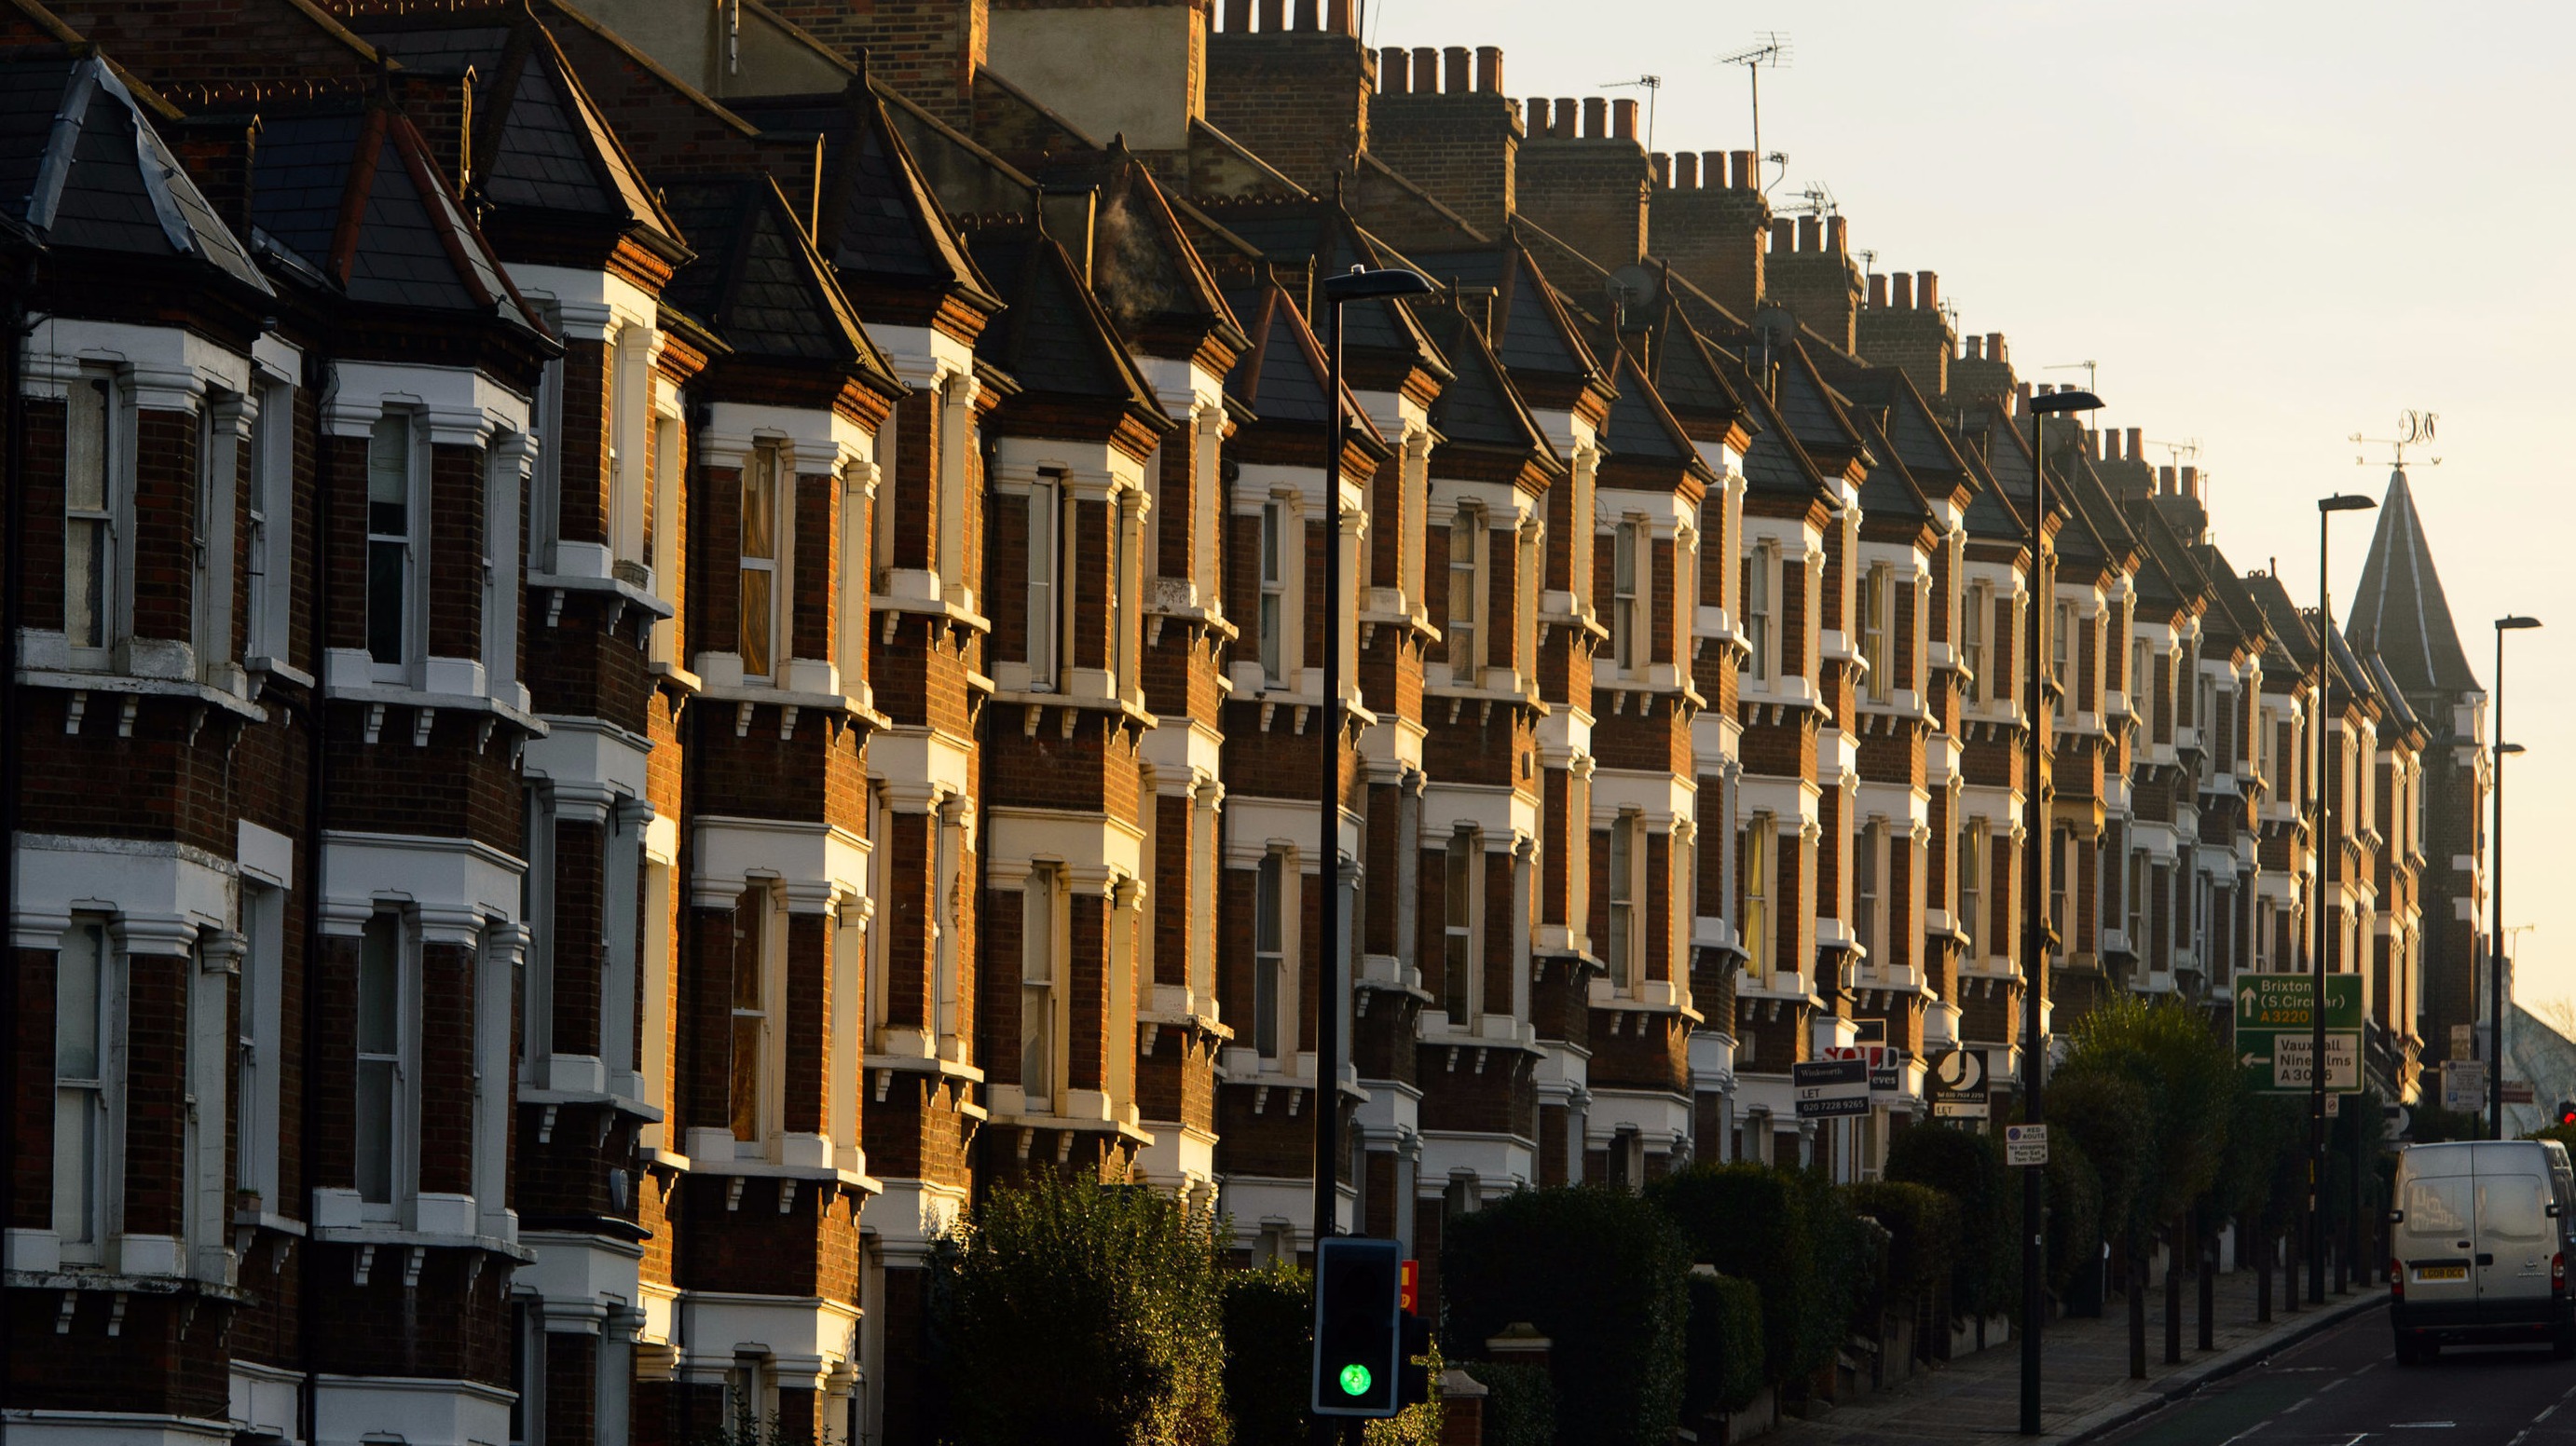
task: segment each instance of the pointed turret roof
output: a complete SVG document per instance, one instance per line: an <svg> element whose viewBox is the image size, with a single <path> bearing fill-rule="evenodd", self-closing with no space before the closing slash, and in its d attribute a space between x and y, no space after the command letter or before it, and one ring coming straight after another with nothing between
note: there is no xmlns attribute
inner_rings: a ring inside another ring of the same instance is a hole
<svg viewBox="0 0 2576 1446"><path fill-rule="evenodd" d="M2359 585L2347 610L2347 631L2356 650L2379 655L2401 689L2420 698L2481 691L2462 646L2403 470L2392 473Z"/></svg>

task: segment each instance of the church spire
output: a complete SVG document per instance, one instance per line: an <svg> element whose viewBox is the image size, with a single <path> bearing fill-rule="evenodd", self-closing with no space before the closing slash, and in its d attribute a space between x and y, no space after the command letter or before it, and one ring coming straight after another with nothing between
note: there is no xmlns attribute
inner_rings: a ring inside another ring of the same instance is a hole
<svg viewBox="0 0 2576 1446"><path fill-rule="evenodd" d="M2459 639L2403 469L2393 470L2359 584L2346 611L2346 637L2357 653L2376 653L2402 690L2419 705L2436 694L2447 700L2481 690Z"/></svg>

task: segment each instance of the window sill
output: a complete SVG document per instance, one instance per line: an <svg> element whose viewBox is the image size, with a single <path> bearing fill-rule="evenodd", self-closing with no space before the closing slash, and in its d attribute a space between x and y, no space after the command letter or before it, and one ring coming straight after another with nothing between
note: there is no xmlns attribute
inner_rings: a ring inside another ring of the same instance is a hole
<svg viewBox="0 0 2576 1446"><path fill-rule="evenodd" d="M551 733L548 724L531 712L487 695L422 691L398 684L370 683L325 683L324 696L328 701L365 703L377 707L408 707L433 712L456 712L488 716L514 725L532 737L545 737ZM374 741L371 727L369 742Z"/></svg>
<svg viewBox="0 0 2576 1446"><path fill-rule="evenodd" d="M676 617L676 604L620 578L529 571L523 580L527 589L559 593L587 593L612 597L659 620ZM557 596L545 610L546 625L552 626L559 615L561 599Z"/></svg>
<svg viewBox="0 0 2576 1446"><path fill-rule="evenodd" d="M308 690L314 687L316 680L312 675L292 666L280 658L262 654L247 657L244 664L251 676L251 697L256 699L268 679L273 678L285 681Z"/></svg>
<svg viewBox="0 0 2576 1446"><path fill-rule="evenodd" d="M307 1234L307 1227L303 1221L277 1215L264 1209L254 1210L237 1209L232 1216L232 1225L238 1230L264 1230L300 1237Z"/></svg>
<svg viewBox="0 0 2576 1446"><path fill-rule="evenodd" d="M521 1086L516 1095L518 1103L551 1106L605 1106L616 1113L631 1116L644 1123L662 1123L666 1118L665 1112L659 1108L629 1097L601 1091L545 1089Z"/></svg>
<svg viewBox="0 0 2576 1446"><path fill-rule="evenodd" d="M72 1291L105 1291L152 1295L198 1294L244 1305L255 1303L257 1296L243 1288L182 1275L135 1274L80 1267L70 1267L49 1271L9 1270L0 1274L0 1282L9 1288Z"/></svg>
<svg viewBox="0 0 2576 1446"><path fill-rule="evenodd" d="M413 1230L391 1223L311 1227L311 1237L318 1243L328 1243L425 1248L476 1249L510 1258L521 1264L532 1264L537 1257L532 1249L515 1241L478 1234L454 1234Z"/></svg>
<svg viewBox="0 0 2576 1446"><path fill-rule="evenodd" d="M192 680L146 677L118 673L21 669L18 681L23 685L80 693L95 692L183 699L219 709L251 722L269 722L268 712L245 697Z"/></svg>
<svg viewBox="0 0 2576 1446"><path fill-rule="evenodd" d="M939 617L953 624L988 634L991 630L991 619L947 597L933 599L872 593L869 600L871 612L885 614L904 614Z"/></svg>
<svg viewBox="0 0 2576 1446"><path fill-rule="evenodd" d="M844 713L877 729L891 728L891 719L873 709L868 699L837 693L803 691L761 684L723 684L706 682L701 675L690 675L696 695L706 703L732 703L743 706L770 705L792 709Z"/></svg>

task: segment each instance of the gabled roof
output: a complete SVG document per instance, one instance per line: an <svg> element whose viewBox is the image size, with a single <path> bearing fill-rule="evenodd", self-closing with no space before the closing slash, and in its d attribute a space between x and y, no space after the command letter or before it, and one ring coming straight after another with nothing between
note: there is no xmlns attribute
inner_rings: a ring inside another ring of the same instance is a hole
<svg viewBox="0 0 2576 1446"><path fill-rule="evenodd" d="M474 77L471 189L477 198L507 212L604 222L671 260L687 254L679 231L546 27L525 10L477 17L468 25L433 10L414 17L370 19L366 39L417 76Z"/></svg>
<svg viewBox="0 0 2576 1446"><path fill-rule="evenodd" d="M1652 380L1664 403L1686 426L1690 423L1751 425L1751 414L1743 396L1688 315L1679 308L1669 308L1659 322L1650 351Z"/></svg>
<svg viewBox="0 0 2576 1446"><path fill-rule="evenodd" d="M1623 349L1616 354L1611 378L1616 394L1601 434L1609 467L1625 470L1622 464L1674 467L1708 481L1709 471L1692 439L1643 373L1635 355Z"/></svg>
<svg viewBox="0 0 2576 1446"><path fill-rule="evenodd" d="M1252 343L1226 380L1227 394L1250 408L1258 423L1289 423L1321 427L1327 419L1328 360L1292 298L1276 280L1247 278L1227 288L1227 299L1235 314L1244 321ZM1345 426L1354 437L1383 447L1384 439L1345 385L1342 405Z"/></svg>
<svg viewBox="0 0 2576 1446"><path fill-rule="evenodd" d="M201 266L261 295L272 291L241 241L227 228L149 123L134 91L96 53L77 53L68 45L48 44L0 52L0 211L50 247Z"/></svg>
<svg viewBox="0 0 2576 1446"><path fill-rule="evenodd" d="M1475 327L1455 307L1440 307L1427 313L1434 338L1451 361L1454 377L1431 406L1428 420L1447 446L1488 448L1529 454L1552 472L1563 466L1550 440L1510 383L1507 373ZM1436 468L1442 452L1436 448L1432 456Z"/></svg>
<svg viewBox="0 0 2576 1446"><path fill-rule="evenodd" d="M1114 142L1108 149L1055 158L1043 169L1042 180L1050 192L1088 187L1097 196L1091 243L1091 286L1127 342L1153 354L1186 356L1211 335L1224 341L1227 352L1238 351L1247 343L1214 278L1180 226L1159 183L1123 143Z"/></svg>
<svg viewBox="0 0 2576 1446"><path fill-rule="evenodd" d="M804 235L792 206L770 176L683 178L665 191L670 212L696 241L698 255L663 292L662 302L709 325L738 356L837 363L879 380L890 393L903 389L839 288L829 268Z"/></svg>
<svg viewBox="0 0 2576 1446"><path fill-rule="evenodd" d="M976 353L1008 373L1026 394L1104 401L1142 409L1159 425L1165 420L1150 383L1141 375L1107 315L1060 244L1038 227L1012 227L981 230L973 236L976 257L1008 298L1004 311L980 336Z"/></svg>
<svg viewBox="0 0 2576 1446"><path fill-rule="evenodd" d="M1920 488L1873 418L1856 417L1867 443L1868 468L1858 493L1865 523L1892 518L1931 523L1933 514Z"/></svg>
<svg viewBox="0 0 2576 1446"><path fill-rule="evenodd" d="M2381 656L2401 688L2421 698L2482 691L2465 656L2404 472L2392 472L2360 581L2346 614L2355 647Z"/></svg>
<svg viewBox="0 0 2576 1446"><path fill-rule="evenodd" d="M1282 270L1312 263L1318 275L1348 271L1356 266L1372 268L1407 264L1328 199L1301 199L1200 203L1207 223ZM1345 304L1341 309L1346 366L1357 366L1364 357L1421 367L1436 379L1449 376L1449 364L1407 302L1392 299Z"/></svg>
<svg viewBox="0 0 2576 1446"><path fill-rule="evenodd" d="M1413 252L1414 259L1434 281L1451 285L1452 289L1489 290L1492 295L1492 321L1485 334L1497 357L1518 377L1558 379L1579 384L1606 384L1604 371L1543 272L1517 236L1495 244L1471 249Z"/></svg>
<svg viewBox="0 0 2576 1446"><path fill-rule="evenodd" d="M1864 445L1863 438L1818 370L1802 339L1791 337L1785 348L1774 347L1779 364L1775 408L1797 443L1811 455L1836 456L1859 453Z"/></svg>
<svg viewBox="0 0 2576 1446"><path fill-rule="evenodd" d="M254 161L252 215L256 240L264 236L354 301L393 308L493 315L531 331L540 331L487 244L450 195L419 133L399 111L380 101L267 117Z"/></svg>
<svg viewBox="0 0 2576 1446"><path fill-rule="evenodd" d="M2308 615L2303 614L2274 574L2257 573L2246 576L2245 587L2257 606L2264 626L2290 663L2293 684L2308 675L2316 663L2316 635Z"/></svg>

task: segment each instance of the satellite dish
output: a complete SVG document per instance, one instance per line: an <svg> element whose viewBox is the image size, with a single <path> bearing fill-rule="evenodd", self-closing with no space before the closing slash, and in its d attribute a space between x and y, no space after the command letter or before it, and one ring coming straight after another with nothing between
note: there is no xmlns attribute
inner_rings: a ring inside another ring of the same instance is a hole
<svg viewBox="0 0 2576 1446"><path fill-rule="evenodd" d="M1605 284L1606 297L1616 306L1631 311L1653 304L1661 298L1661 280L1656 271L1640 264L1628 264L1610 273Z"/></svg>

